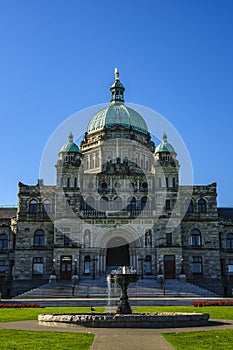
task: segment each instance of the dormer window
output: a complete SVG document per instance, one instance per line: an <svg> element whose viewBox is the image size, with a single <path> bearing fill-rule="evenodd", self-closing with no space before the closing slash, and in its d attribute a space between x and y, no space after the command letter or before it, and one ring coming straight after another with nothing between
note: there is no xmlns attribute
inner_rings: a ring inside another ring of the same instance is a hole
<svg viewBox="0 0 233 350"><path fill-rule="evenodd" d="M206 213L207 211L206 201L204 199L200 199L198 202L198 212L201 213Z"/></svg>
<svg viewBox="0 0 233 350"><path fill-rule="evenodd" d="M37 200L34 199L30 201L29 206L29 212L32 213L36 213L38 210L38 204Z"/></svg>

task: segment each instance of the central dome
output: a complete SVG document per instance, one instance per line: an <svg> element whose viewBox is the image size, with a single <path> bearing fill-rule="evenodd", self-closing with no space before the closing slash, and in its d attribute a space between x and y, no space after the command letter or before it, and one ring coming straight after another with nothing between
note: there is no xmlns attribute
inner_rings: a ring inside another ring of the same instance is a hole
<svg viewBox="0 0 233 350"><path fill-rule="evenodd" d="M109 128L113 126L121 126L129 129L131 128L135 130L143 133L148 135L148 129L146 123L139 113L132 109L126 106L122 103L116 103L102 109L95 114L90 121L88 125L87 132L89 133L93 132L98 131L105 128Z"/></svg>
<svg viewBox="0 0 233 350"><path fill-rule="evenodd" d="M87 133L95 132L106 128L110 128L114 126L121 126L128 129L132 128L134 130L138 131L147 135L148 134L148 129L146 123L139 113L132 109L124 105L124 93L125 89L123 84L119 81L119 71L115 68L115 81L110 88L111 94L111 102L110 106L104 108L99 111L93 116L88 125Z"/></svg>

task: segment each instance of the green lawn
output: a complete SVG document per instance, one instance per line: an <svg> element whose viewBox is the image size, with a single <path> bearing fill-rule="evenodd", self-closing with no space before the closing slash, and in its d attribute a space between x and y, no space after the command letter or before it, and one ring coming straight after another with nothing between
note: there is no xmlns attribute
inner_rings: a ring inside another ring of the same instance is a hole
<svg viewBox="0 0 233 350"><path fill-rule="evenodd" d="M215 319L224 319L233 320L233 307L231 306L213 306L203 307L181 306L141 306L135 307L137 306L133 307L133 311L138 312L192 312L190 313L195 312L206 313L210 314L210 318Z"/></svg>
<svg viewBox="0 0 233 350"><path fill-rule="evenodd" d="M94 338L94 334L88 333L78 333L56 332L40 331L42 332L32 331L10 330L0 329L0 349L3 350L46 350L54 349L59 350L89 350Z"/></svg>
<svg viewBox="0 0 233 350"><path fill-rule="evenodd" d="M163 333L162 335L166 340L170 342L174 349L179 350L224 350L233 350L233 330L217 330L215 331L210 331L190 332L184 333L186 332L176 333Z"/></svg>
<svg viewBox="0 0 233 350"><path fill-rule="evenodd" d="M16 308L1 308L0 311L0 322L7 322L25 320L35 320L37 319L39 314L48 313L91 313L90 308L91 307L48 307L44 308L24 308L20 309ZM105 312L106 308L104 307L95 307L95 312L101 312L101 313Z"/></svg>
<svg viewBox="0 0 233 350"><path fill-rule="evenodd" d="M68 349L85 350L89 350L95 336L90 333L75 333L53 332L35 332L29 331L7 330L4 329L0 331L0 349L17 350L33 350L56 349L64 350ZM233 341L233 330L217 330L215 331L203 331L193 332L171 333L163 333L164 338L171 343L175 350L229 350L233 349L232 343ZM44 308L25 308L19 309L15 308L9 309L0 309L0 322L6 322L24 320L36 320L39 314L44 313L91 313L90 307L48 307ZM194 312L209 313L212 319L224 319L233 320L233 307L229 306L191 307L193 306L147 306L138 307L134 306L132 311L137 312ZM95 312L106 312L106 307L95 307Z"/></svg>

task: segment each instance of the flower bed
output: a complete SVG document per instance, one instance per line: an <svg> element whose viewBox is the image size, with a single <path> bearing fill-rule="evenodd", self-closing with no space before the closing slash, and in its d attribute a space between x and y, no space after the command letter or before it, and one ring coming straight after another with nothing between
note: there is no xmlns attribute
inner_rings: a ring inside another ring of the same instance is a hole
<svg viewBox="0 0 233 350"><path fill-rule="evenodd" d="M41 305L39 304L33 303L35 304L18 304L8 303L10 304L6 303L0 303L0 308L41 308Z"/></svg>
<svg viewBox="0 0 233 350"><path fill-rule="evenodd" d="M208 301L194 302L193 301L192 306L197 307L214 306L233 306L233 301L229 301L222 300L218 301Z"/></svg>

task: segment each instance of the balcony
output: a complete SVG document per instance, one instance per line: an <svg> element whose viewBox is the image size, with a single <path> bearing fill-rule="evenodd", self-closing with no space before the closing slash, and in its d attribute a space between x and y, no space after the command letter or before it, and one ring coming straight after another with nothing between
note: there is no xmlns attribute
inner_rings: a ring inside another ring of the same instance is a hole
<svg viewBox="0 0 233 350"><path fill-rule="evenodd" d="M83 218L132 218L140 216L143 217L150 217L154 216L154 214L152 210L129 210L111 211L105 210L107 211L89 210L84 210L80 212L80 217Z"/></svg>

